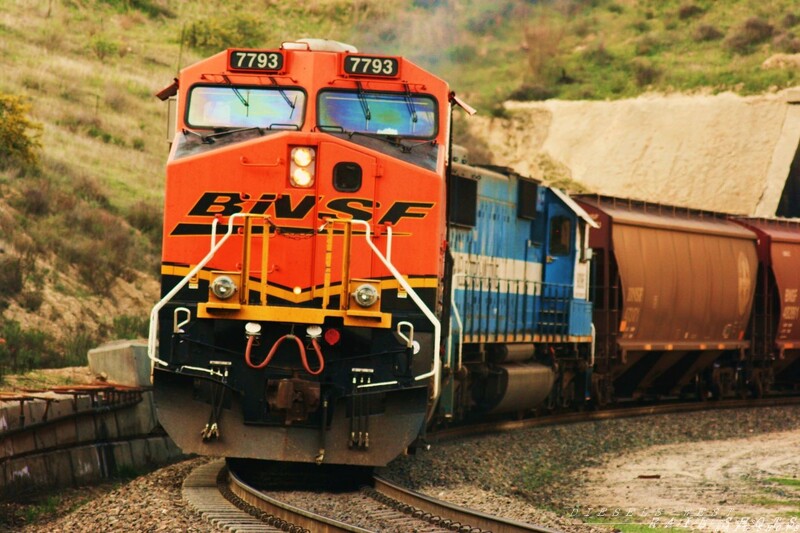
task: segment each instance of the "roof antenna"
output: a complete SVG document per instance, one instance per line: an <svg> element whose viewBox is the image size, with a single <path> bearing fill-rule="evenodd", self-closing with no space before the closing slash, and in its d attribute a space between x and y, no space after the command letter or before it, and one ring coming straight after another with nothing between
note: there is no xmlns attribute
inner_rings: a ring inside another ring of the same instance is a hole
<svg viewBox="0 0 800 533"><path fill-rule="evenodd" d="M182 55L184 46L185 28L185 20L182 24L181 29L180 43L178 61L176 67L176 76L179 76L182 60Z"/></svg>

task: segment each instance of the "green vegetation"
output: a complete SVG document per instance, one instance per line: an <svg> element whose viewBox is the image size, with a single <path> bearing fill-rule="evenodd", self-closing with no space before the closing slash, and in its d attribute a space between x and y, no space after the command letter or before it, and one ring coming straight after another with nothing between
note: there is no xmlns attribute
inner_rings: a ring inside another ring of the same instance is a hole
<svg viewBox="0 0 800 533"><path fill-rule="evenodd" d="M656 1L641 0L630 2L599 1L587 2L556 2L551 9L540 9L537 19L528 18L524 25L524 50L529 68L523 77L522 84L507 95L517 99L538 99L549 97L568 99L597 99L631 97L648 90L659 91L732 90L742 93L754 93L794 85L798 80L797 69L764 69L761 64L775 53L800 53L800 40L795 36L800 29L800 11L793 13L794 4L790 2L761 2L745 0L726 2L674 0Z"/></svg>
<svg viewBox="0 0 800 533"><path fill-rule="evenodd" d="M45 517L55 516L61 503L61 499L57 495L52 495L46 497L41 503L29 506L25 508L25 522L30 523L39 520Z"/></svg>
<svg viewBox="0 0 800 533"><path fill-rule="evenodd" d="M41 125L32 121L28 116L30 105L24 102L21 97L4 94L0 93L0 169L12 167L17 167L23 170L29 170L35 168L38 163L38 150L41 146L39 139L42 127Z"/></svg>
<svg viewBox="0 0 800 533"><path fill-rule="evenodd" d="M51 333L35 328L23 328L17 320L4 320L0 325L0 380L4 374L28 371L38 368L85 365L87 351L96 346L101 339L108 337L107 332L102 329L96 332L83 325L71 327L59 342Z"/></svg>
<svg viewBox="0 0 800 533"><path fill-rule="evenodd" d="M781 478L771 477L766 479L766 482L788 487L800 488L800 479L794 478Z"/></svg>
<svg viewBox="0 0 800 533"><path fill-rule="evenodd" d="M766 69L760 65L774 54L800 52L800 10L792 0L730 0L553 0L534 3L522 0L481 1L429 0L332 0L295 2L234 0L37 0L3 3L0 27L0 256L0 309L3 327L10 328L21 315L40 316L51 328L18 319L19 332L7 337L0 356L40 364L69 358L68 353L119 334L139 336L146 311L119 310L133 319L108 316L97 327L84 329L59 323L62 315L50 305L53 299L111 298L120 283L152 278L158 270L164 161L166 157L166 106L153 95L171 81L179 68L230 46L274 47L300 37L321 37L349 42L366 52L404 55L448 80L455 91L483 113L500 113L505 99L580 98L597 99L631 97L645 91L735 91L749 93L783 88L797 83L798 68ZM456 123L458 141L468 143L476 161L492 159L482 140L462 136ZM556 163L541 161L547 179L556 181L565 177ZM38 357L24 356L37 341L47 346ZM69 349L60 340L69 337Z"/></svg>
<svg viewBox="0 0 800 533"><path fill-rule="evenodd" d="M149 322L149 317L141 316L124 315L114 318L113 325L113 336L118 339L129 339L146 338L148 334Z"/></svg>
<svg viewBox="0 0 800 533"><path fill-rule="evenodd" d="M640 523L625 523L617 522L612 519L591 519L586 522L599 525L609 525L614 527L613 531L623 533L687 533L693 530L686 528L667 525L662 526L657 524L668 524L673 521L676 524L680 524L681 520L677 519L670 520L667 516L658 522Z"/></svg>

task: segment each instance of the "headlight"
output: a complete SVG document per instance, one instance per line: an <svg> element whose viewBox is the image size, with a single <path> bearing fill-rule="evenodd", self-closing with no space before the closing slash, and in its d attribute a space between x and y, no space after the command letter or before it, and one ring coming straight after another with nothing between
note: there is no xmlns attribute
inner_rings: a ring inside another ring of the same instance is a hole
<svg viewBox="0 0 800 533"><path fill-rule="evenodd" d="M361 284L353 294L355 301L364 308L370 307L377 302L379 295L377 289L373 286L369 284Z"/></svg>
<svg viewBox="0 0 800 533"><path fill-rule="evenodd" d="M211 290L216 297L222 300L230 298L236 291L236 286L233 280L228 276L220 276L215 278L211 285Z"/></svg>
<svg viewBox="0 0 800 533"><path fill-rule="evenodd" d="M310 165L314 160L314 149L307 147L297 147L292 150L292 161L297 165L302 167L306 167Z"/></svg>
<svg viewBox="0 0 800 533"><path fill-rule="evenodd" d="M291 151L291 159L289 173L290 184L295 187L306 188L311 187L314 182L316 150L312 147L294 147Z"/></svg>
<svg viewBox="0 0 800 533"><path fill-rule="evenodd" d="M302 168L296 168L292 171L291 180L293 186L300 187L309 187L313 182L313 178L311 174L306 169Z"/></svg>

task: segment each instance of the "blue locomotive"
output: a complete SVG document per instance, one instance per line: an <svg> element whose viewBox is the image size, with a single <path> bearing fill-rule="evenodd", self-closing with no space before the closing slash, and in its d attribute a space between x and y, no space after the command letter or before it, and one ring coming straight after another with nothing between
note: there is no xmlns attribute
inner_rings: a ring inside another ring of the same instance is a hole
<svg viewBox="0 0 800 533"><path fill-rule="evenodd" d="M449 319L449 331L444 362L443 383L438 413L442 419L462 419L470 413L522 413L540 405L564 407L585 401L589 397L593 359L592 305L589 300L589 282L591 251L588 246L589 230L597 225L582 208L563 192L502 167L468 165L466 151L454 146L449 189L448 228L450 291L444 303Z"/></svg>

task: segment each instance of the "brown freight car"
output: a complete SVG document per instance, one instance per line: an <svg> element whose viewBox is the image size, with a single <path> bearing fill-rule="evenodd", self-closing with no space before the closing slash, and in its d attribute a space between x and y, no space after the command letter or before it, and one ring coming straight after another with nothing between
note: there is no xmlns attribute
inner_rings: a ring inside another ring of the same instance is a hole
<svg viewBox="0 0 800 533"><path fill-rule="evenodd" d="M781 219L740 218L735 220L757 234L758 242L757 248L759 264L753 314L748 334L751 344L747 358L746 373L751 392L756 396L760 396L772 387L781 390L796 389L800 380L800 222Z"/></svg>
<svg viewBox="0 0 800 533"><path fill-rule="evenodd" d="M724 395L735 390L743 379L740 372L750 344L747 334L755 290L758 265L755 234L722 214L601 196L578 195L575 199L601 227L591 231L590 244L594 252L591 283L596 333L595 371L593 378L593 396L600 405L614 398L636 398L699 393L702 398Z"/></svg>

